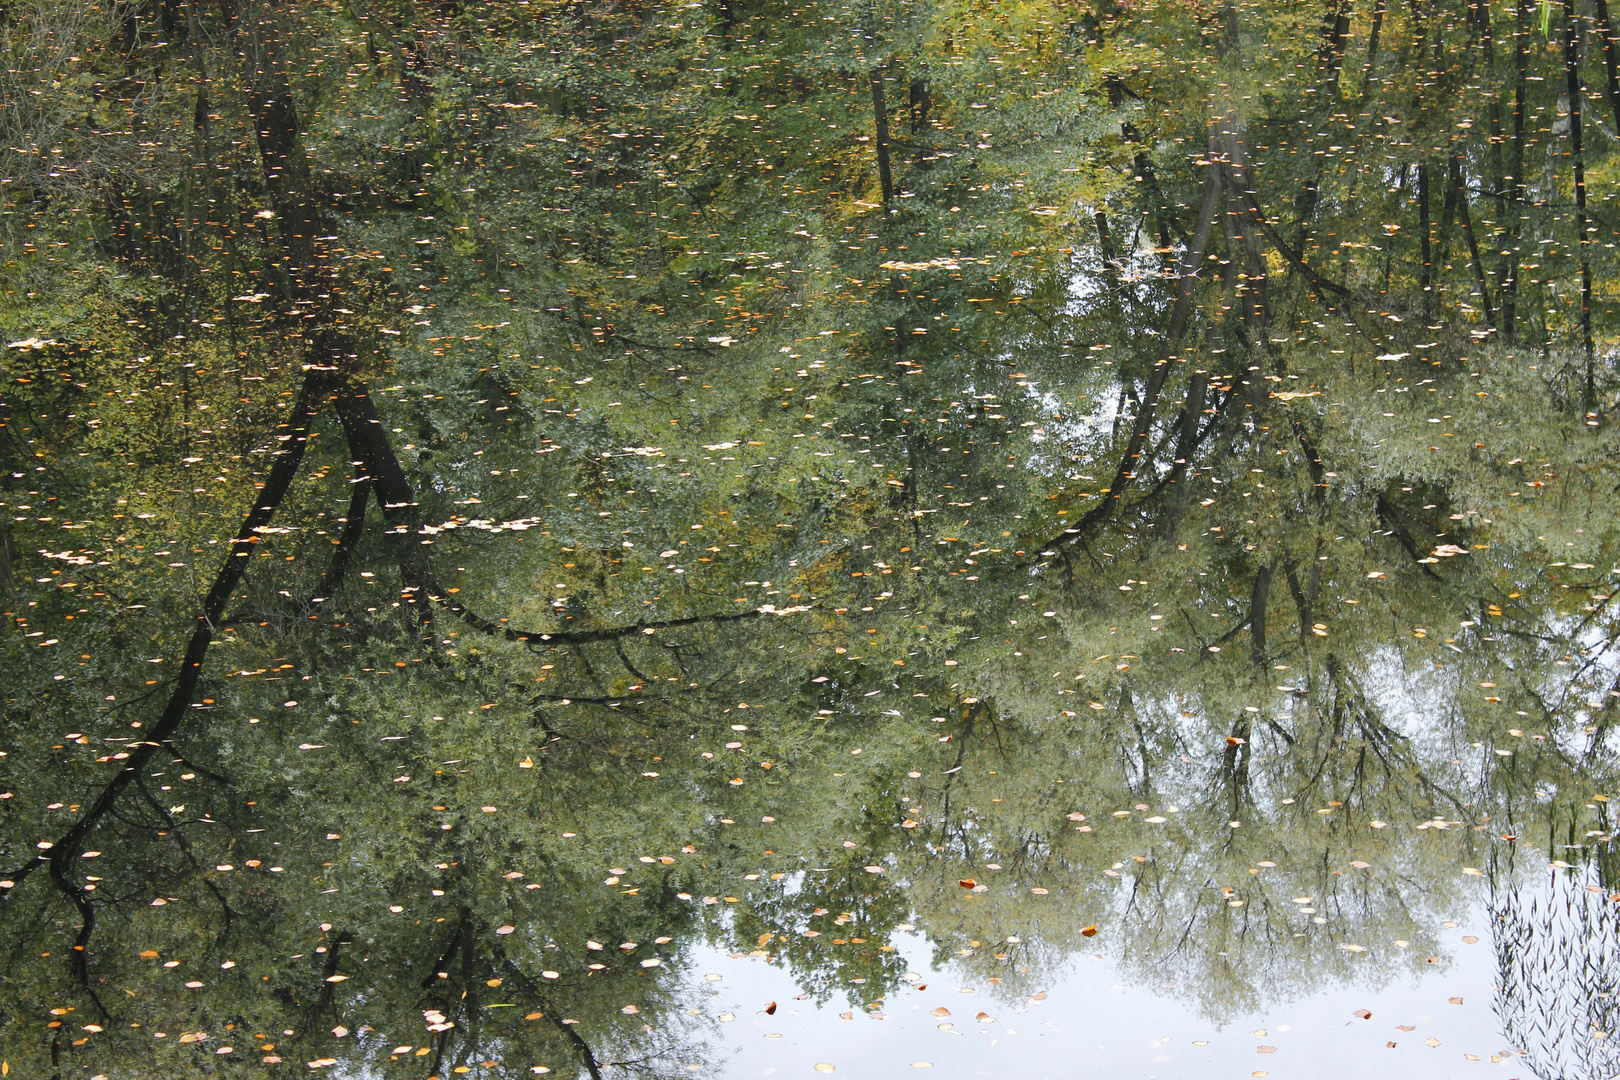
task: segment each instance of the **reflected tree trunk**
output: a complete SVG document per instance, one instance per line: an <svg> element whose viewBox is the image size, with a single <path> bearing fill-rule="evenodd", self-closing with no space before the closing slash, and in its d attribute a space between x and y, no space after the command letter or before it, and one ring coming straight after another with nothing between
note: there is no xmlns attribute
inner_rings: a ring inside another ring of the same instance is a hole
<svg viewBox="0 0 1620 1080"><path fill-rule="evenodd" d="M1152 370L1108 495L1081 519L1073 530L1067 530L1047 543L1046 548L1072 544L1108 518L1137 475L1146 441L1175 351L1191 316L1198 271L1202 267L1220 204L1223 185L1219 163L1213 160L1208 167L1203 200L1192 240L1184 256L1178 278L1176 297L1165 332L1163 352ZM1218 156L1212 140L1211 156Z"/></svg>
<svg viewBox="0 0 1620 1080"><path fill-rule="evenodd" d="M881 66L873 70L870 76L870 89L874 121L874 132L882 204L886 211L892 203L894 191L891 166L890 127Z"/></svg>
<svg viewBox="0 0 1620 1080"><path fill-rule="evenodd" d="M1383 24L1387 11L1387 0L1377 0L1373 13L1368 39L1367 51L1361 95L1361 100L1365 102L1374 86L1378 83L1377 69Z"/></svg>
<svg viewBox="0 0 1620 1080"><path fill-rule="evenodd" d="M1266 620L1270 586L1276 564L1261 566L1255 573L1251 595L1249 622L1251 636L1253 661L1263 669L1268 658L1266 631Z"/></svg>
<svg viewBox="0 0 1620 1080"><path fill-rule="evenodd" d="M1430 216L1430 196L1429 167L1426 162L1419 162L1417 169L1417 189L1420 247L1420 264L1419 286L1422 293L1421 304L1427 311L1432 280L1432 244L1433 234Z"/></svg>
<svg viewBox="0 0 1620 1080"><path fill-rule="evenodd" d="M1451 177L1456 199L1461 226L1467 245L1481 299L1485 324L1491 329L1495 329L1495 320L1489 286L1472 223L1465 177L1462 170L1460 154L1454 154L1450 163Z"/></svg>
<svg viewBox="0 0 1620 1080"><path fill-rule="evenodd" d="M1574 0L1564 0L1565 15L1564 54L1569 121L1568 129L1572 162L1578 256L1581 288L1579 322L1585 359L1585 385L1583 409L1590 412L1595 403L1595 360L1591 318L1592 290L1590 260L1590 240L1587 228L1587 198L1584 153L1582 103L1583 93L1579 68L1579 38Z"/></svg>
<svg viewBox="0 0 1620 1080"><path fill-rule="evenodd" d="M1524 170L1525 166L1528 44L1534 0L1517 0L1513 37L1514 88L1513 127L1508 165L1509 173L1509 218L1504 246L1501 300L1503 337L1509 341L1514 340L1517 330L1517 297L1520 257L1519 249L1525 210Z"/></svg>
<svg viewBox="0 0 1620 1080"><path fill-rule="evenodd" d="M1606 95L1615 119L1616 131L1620 134L1620 55L1620 41L1617 37L1606 0L1594 0L1598 21L1597 29L1602 51L1606 80Z"/></svg>

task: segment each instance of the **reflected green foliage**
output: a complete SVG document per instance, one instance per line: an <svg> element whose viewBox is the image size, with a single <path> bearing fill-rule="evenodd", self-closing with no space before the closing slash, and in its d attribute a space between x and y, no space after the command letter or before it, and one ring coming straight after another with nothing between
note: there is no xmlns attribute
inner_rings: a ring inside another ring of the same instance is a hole
<svg viewBox="0 0 1620 1080"><path fill-rule="evenodd" d="M1612 928L1616 591L1613 151L1590 131L1620 117L1614 36L1606 6L1268 4L822 3L179 4L161 0L73 8L34 1L0 9L0 509L2 698L0 1055L25 1076L344 1071L688 1075L724 1062L695 974L713 947L788 969L811 1000L876 1011L906 987L901 934L1016 1003L1071 957L1100 952L1221 1019L1337 979L1382 983L1427 965L1438 914L1467 901L1471 869L1491 885L1506 1029L1544 1040L1543 1075L1607 1075L1605 1051L1558 1049L1562 1025L1608 1023L1605 1005L1570 1019L1537 986L1536 960L1573 932L1517 890L1553 858L1570 920Z"/></svg>

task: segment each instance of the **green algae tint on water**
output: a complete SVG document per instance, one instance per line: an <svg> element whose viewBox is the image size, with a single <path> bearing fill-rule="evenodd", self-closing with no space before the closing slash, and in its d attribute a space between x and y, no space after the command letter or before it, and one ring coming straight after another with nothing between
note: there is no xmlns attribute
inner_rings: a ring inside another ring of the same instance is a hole
<svg viewBox="0 0 1620 1080"><path fill-rule="evenodd" d="M1606 1080L1620 1070L1620 868L1611 795L1620 798L1620 528L1616 528L1620 40L1605 2L825 2L23 2L0 13L0 1027L0 1075L98 1080L217 1076L677 1078L1476 1077Z"/></svg>

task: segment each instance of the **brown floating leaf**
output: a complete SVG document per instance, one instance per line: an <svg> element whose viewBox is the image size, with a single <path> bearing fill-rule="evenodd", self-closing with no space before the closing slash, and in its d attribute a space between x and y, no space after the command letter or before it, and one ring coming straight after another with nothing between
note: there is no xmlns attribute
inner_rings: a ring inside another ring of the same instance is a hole
<svg viewBox="0 0 1620 1080"><path fill-rule="evenodd" d="M1415 1025L1397 1025L1397 1030L1404 1032L1409 1032L1415 1030Z"/></svg>
<svg viewBox="0 0 1620 1080"><path fill-rule="evenodd" d="M1449 997L1449 1003L1456 1005L1462 1005L1465 1000L1461 997Z"/></svg>
<svg viewBox="0 0 1620 1080"><path fill-rule="evenodd" d="M771 1001L763 1010L767 1015L774 1015L777 1009L777 1004L775 1001Z"/></svg>
<svg viewBox="0 0 1620 1080"><path fill-rule="evenodd" d="M1353 1015L1364 1020L1370 1019L1372 1014L1370 1010L1365 1009L1355 1010Z"/></svg>
<svg viewBox="0 0 1620 1080"><path fill-rule="evenodd" d="M951 1015L950 1010L947 1008L942 1006L931 1010L930 1015L936 1017L943 1017Z"/></svg>
<svg viewBox="0 0 1620 1080"><path fill-rule="evenodd" d="M1097 926L1093 924L1082 928L1080 931L1081 935L1088 938L1095 937L1098 932Z"/></svg>
<svg viewBox="0 0 1620 1080"><path fill-rule="evenodd" d="M974 879L960 879L959 883L963 888L972 889L978 884Z"/></svg>
<svg viewBox="0 0 1620 1080"><path fill-rule="evenodd" d="M1257 1047L1257 1053L1268 1054L1277 1052L1277 1048L1269 1045L1262 1045Z"/></svg>

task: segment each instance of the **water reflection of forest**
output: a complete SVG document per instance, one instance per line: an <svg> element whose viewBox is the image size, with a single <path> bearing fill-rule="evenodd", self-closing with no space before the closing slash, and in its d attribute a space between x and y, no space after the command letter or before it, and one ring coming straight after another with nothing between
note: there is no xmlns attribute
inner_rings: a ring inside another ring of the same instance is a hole
<svg viewBox="0 0 1620 1080"><path fill-rule="evenodd" d="M0 246L0 465L5 725L0 770L0 907L8 930L0 1056L31 1074L279 1065L356 1071L393 1058L449 1071L685 1074L716 1037L682 979L697 949L717 946L786 967L813 1000L871 1007L905 983L895 935L913 932L1010 1000L1084 949L1222 1019L1352 978L1383 985L1442 956L1438 920L1483 900L1492 916L1502 1030L1544 1077L1612 1074L1612 727L1620 686L1614 659L1613 208L1593 191L1614 151L1591 130L1620 115L1614 32L1606 6L1372 5L829 5L551 3L347 6L13 4L0 13Z"/></svg>

